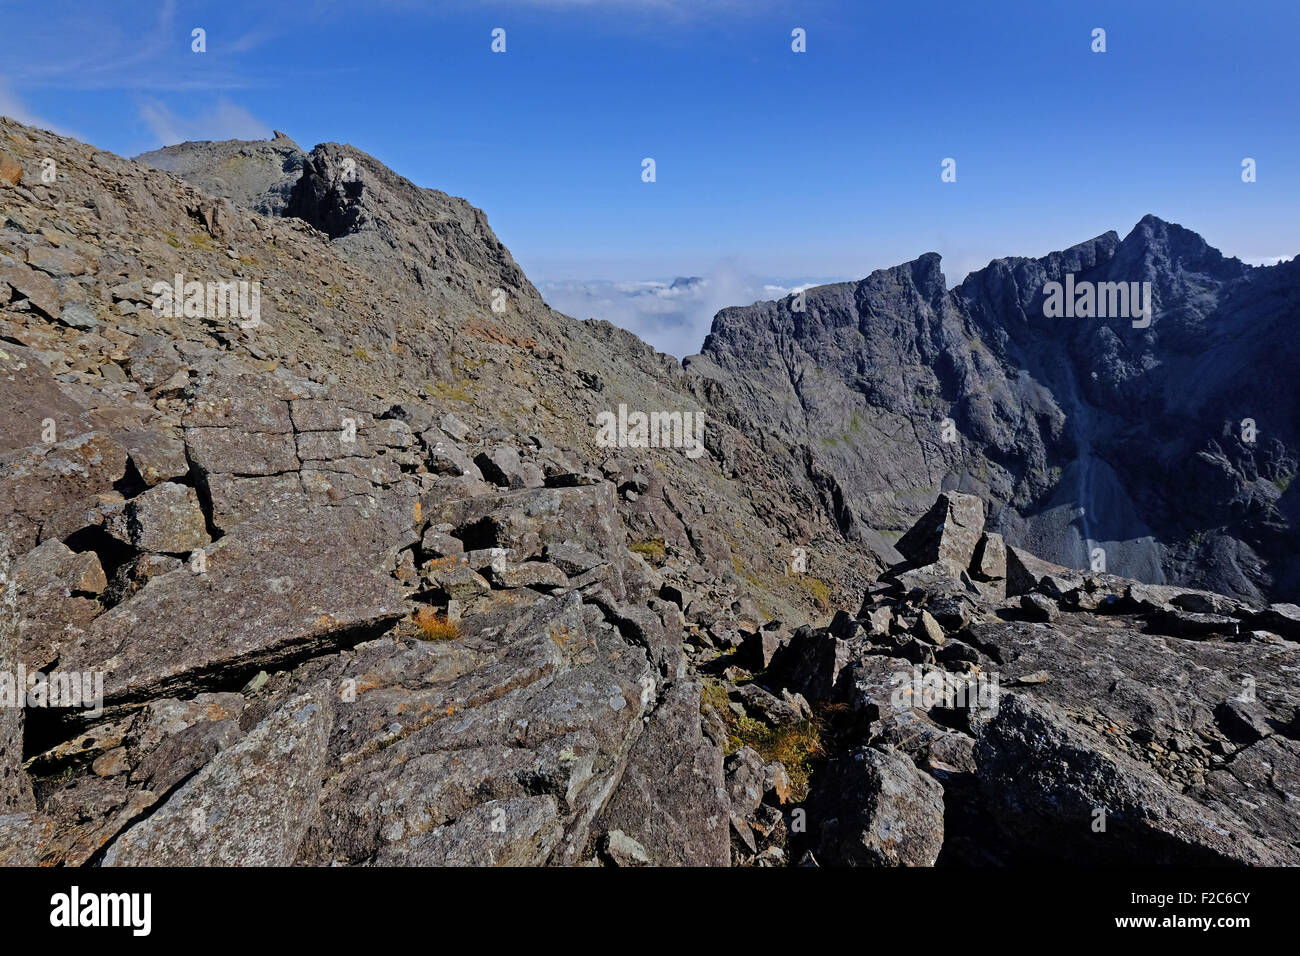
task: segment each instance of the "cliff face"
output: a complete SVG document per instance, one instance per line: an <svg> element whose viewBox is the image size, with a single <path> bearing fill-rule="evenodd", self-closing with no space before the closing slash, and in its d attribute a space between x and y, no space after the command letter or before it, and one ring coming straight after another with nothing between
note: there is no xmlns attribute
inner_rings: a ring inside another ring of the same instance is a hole
<svg viewBox="0 0 1300 956"><path fill-rule="evenodd" d="M861 280L807 290L805 313L793 298L721 311L700 355L685 366L715 380L759 430L802 448L808 460L808 484L820 490L823 507L849 536L866 540L870 530L900 533L940 487L987 495L994 505L992 521L1011 540L1073 567L1090 567L1099 548L1107 569L1152 582L1179 581L1250 597L1293 595L1300 584L1295 543L1297 446L1296 404L1284 383L1294 380L1300 358L1284 344L1300 309L1300 267L1294 262L1259 269L1225 258L1190 231L1148 215L1122 241L1114 232L1041 259L999 259L947 292L934 254ZM1047 317L1045 304L1053 283L1148 289L1153 305L1150 325L1121 316Z"/></svg>

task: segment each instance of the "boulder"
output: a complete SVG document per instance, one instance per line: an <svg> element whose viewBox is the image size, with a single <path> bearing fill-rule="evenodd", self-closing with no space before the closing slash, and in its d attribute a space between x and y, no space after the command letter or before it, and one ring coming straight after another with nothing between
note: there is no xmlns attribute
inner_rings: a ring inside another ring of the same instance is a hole
<svg viewBox="0 0 1300 956"><path fill-rule="evenodd" d="M292 863L303 836L316 813L333 716L330 688L324 685L293 699L252 730L242 741L223 751L178 790L157 810L116 839L103 857L103 866L286 866Z"/></svg>
<svg viewBox="0 0 1300 956"><path fill-rule="evenodd" d="M813 852L823 864L857 866L933 866L942 848L944 836L943 788L936 780L918 771L913 762L901 753L859 746L830 763L815 781L808 803L808 830L813 839Z"/></svg>
<svg viewBox="0 0 1300 956"><path fill-rule="evenodd" d="M970 567L984 527L984 504L978 497L957 492L943 492L935 503L896 544L897 550L912 563L918 565L943 564L956 576Z"/></svg>
<svg viewBox="0 0 1300 956"><path fill-rule="evenodd" d="M108 524L109 530L116 537L142 551L177 554L187 553L210 544L205 519L194 488L169 482L163 482L127 502L123 512Z"/></svg>

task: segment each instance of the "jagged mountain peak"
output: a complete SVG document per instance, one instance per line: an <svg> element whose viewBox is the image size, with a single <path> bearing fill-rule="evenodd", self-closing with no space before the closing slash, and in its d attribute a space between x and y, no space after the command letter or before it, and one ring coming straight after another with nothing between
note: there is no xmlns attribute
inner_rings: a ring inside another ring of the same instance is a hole
<svg viewBox="0 0 1300 956"><path fill-rule="evenodd" d="M1290 486L1300 429L1287 401L1245 387L1242 371L1278 384L1299 373L1295 358L1275 346L1290 303L1296 300L1292 268L1258 272L1224 256L1193 231L1148 214L1123 239L1113 231L1039 258L998 258L946 293L935 253L871 274L859 282L809 289L807 314L795 313L789 299L720 311L696 367L725 382L759 428L803 445L809 461L806 480L850 537L905 528L921 494L951 487L991 498L994 524L1012 540L1060 563L1082 568L1099 546L1115 570L1146 581L1192 583L1252 598L1293 595L1300 580L1300 554L1284 537L1296 510ZM1268 419L1271 445L1266 454L1240 441L1216 455L1201 455L1229 421ZM1051 282L1091 295L1091 306L1055 317L1044 307ZM1150 282L1151 321L1143 319L1141 282Z"/></svg>
<svg viewBox="0 0 1300 956"><path fill-rule="evenodd" d="M1161 282L1178 273L1198 273L1226 280L1241 276L1248 270L1240 260L1227 258L1198 233L1181 225L1163 220L1148 213L1134 227L1116 249L1112 271L1117 274L1149 281Z"/></svg>

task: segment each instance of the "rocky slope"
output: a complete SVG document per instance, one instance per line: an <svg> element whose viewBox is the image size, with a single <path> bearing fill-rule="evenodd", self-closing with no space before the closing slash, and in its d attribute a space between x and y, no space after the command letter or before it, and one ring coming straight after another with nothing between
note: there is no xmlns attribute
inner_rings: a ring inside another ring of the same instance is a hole
<svg viewBox="0 0 1300 956"><path fill-rule="evenodd" d="M919 525L892 545L863 528L841 535L855 506L823 459L755 423L753 407L724 375L697 376L604 322L577 323L548 309L477 210L445 194L417 188L353 148L329 143L306 153L290 142L186 144L132 162L4 119L0 128L0 408L0 674L48 673L22 706L0 706L0 861L10 864L713 864L1006 862L1058 853L1071 860L1295 861L1297 610L1048 567L987 533L979 500L915 492ZM704 413L706 454L597 445L596 416L618 407ZM153 288L180 273L186 282L258 281L259 315L158 314ZM958 703L926 690L969 678L1005 693ZM103 708L66 705L73 677ZM39 180L47 156L59 178Z"/></svg>
<svg viewBox="0 0 1300 956"><path fill-rule="evenodd" d="M1107 569L1153 583L1176 581L1255 599L1295 597L1300 591L1300 556L1295 543L1298 492L1290 486L1300 461L1300 436L1292 390L1300 358L1282 344L1300 315L1300 260L1258 269L1224 257L1192 232L1148 215L1122 241L1114 232L1040 259L999 259L948 291L935 253L849 283L807 290L803 313L794 297L720 312L701 354L686 361L687 368L718 383L753 431L802 449L809 464L789 478L814 495L848 536L862 541L900 534L939 489L960 489L987 497L993 505L992 523L1013 542L1072 567L1090 568L1099 548ZM1131 318L1046 318L1047 283L1064 281L1068 273L1079 283L1150 282L1154 308L1150 326L1136 328Z"/></svg>

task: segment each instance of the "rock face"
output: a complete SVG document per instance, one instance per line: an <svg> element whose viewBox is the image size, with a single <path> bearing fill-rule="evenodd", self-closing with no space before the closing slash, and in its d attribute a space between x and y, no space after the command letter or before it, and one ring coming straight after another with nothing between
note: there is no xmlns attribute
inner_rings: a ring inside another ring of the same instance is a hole
<svg viewBox="0 0 1300 956"><path fill-rule="evenodd" d="M703 358L686 369L604 322L575 322L548 309L476 208L412 184L350 146L228 142L171 147L132 162L0 118L0 148L22 168L49 155L62 172L56 185L0 177L0 677L41 671L40 691L0 710L0 863L19 865L917 865L1070 859L1296 863L1298 611L1249 599L1286 565L1284 497L1259 498L1261 483L1288 474L1288 452L1256 448L1256 476L1238 486L1245 450L1204 460L1234 505L1201 494L1197 513L1225 527L1208 568L1266 567L1227 593L1119 578L1071 555L1022 547L1052 521L1053 471L1087 439L1108 462L1124 416L1103 373L1078 396L1090 428L1063 418L1059 374L1087 350L1042 346L1017 326L998 336L992 320L1034 296L1005 288L1075 267L1115 274L1173 263L1209 290L1166 324L1157 345L1118 329L1133 354L1165 360L1172 327L1197 344L1202 306L1285 300L1280 267L1245 274L1161 223L1124 248L1108 239L1043 267L1022 262L948 294L931 258L851 286L815 290L797 328L780 305L756 331L746 310L724 312ZM593 423L621 407L705 415L704 455L664 445L607 448ZM967 445L958 453L921 426L946 407ZM201 290L172 312L161 301L178 276ZM1097 463L1085 484L1131 514ZM1172 546L1159 565L1174 579L1190 553ZM749 369L753 342L789 360ZM1134 498L1134 512L1157 527L1158 498ZM1081 537L1111 552L1099 518ZM807 375L812 356L836 375Z"/></svg>
<svg viewBox="0 0 1300 956"><path fill-rule="evenodd" d="M22 769L24 708L11 698L0 709L0 816L32 808L33 802L30 781ZM5 537L0 534L0 671L11 675L16 673L19 659L19 616L18 587L12 558ZM8 693L13 696L18 689L11 686Z"/></svg>
<svg viewBox="0 0 1300 956"><path fill-rule="evenodd" d="M1300 592L1300 553L1295 532L1299 442L1291 383L1300 369L1294 350L1276 348L1300 296L1300 262L1258 269L1222 255L1189 229L1146 215L1124 239L1112 232L1045 257L999 259L948 290L935 253L853 282L822 286L789 298L719 311L700 355L685 360L686 368L709 379L736 407L749 432L802 453L787 477L792 487L814 494L845 534L867 542L880 532L904 532L942 489L979 495L989 501L989 527L1017 546L1063 566L1092 567L1099 547L1109 570L1152 583L1174 582L1253 599L1291 600ZM1155 309L1148 324L1112 312L1108 317L1052 318L1044 313L1050 282L1106 289L1108 283L1149 282Z"/></svg>
<svg viewBox="0 0 1300 956"><path fill-rule="evenodd" d="M623 779L600 823L614 832L623 832L638 842L655 865L727 866L730 860L729 821L731 805L724 787L722 752L713 742L705 739L700 728L700 684L678 681L668 691L633 752Z"/></svg>
<svg viewBox="0 0 1300 956"><path fill-rule="evenodd" d="M933 866L943 846L943 788L936 780L921 773L905 755L862 747L849 752L836 761L819 781L816 798L810 807L810 828L820 836L815 854L822 864L860 866Z"/></svg>
<svg viewBox="0 0 1300 956"><path fill-rule="evenodd" d="M269 216L281 215L288 204L307 158L306 154L287 136L278 132L270 142L227 141L219 142L185 143L141 154L136 160L187 179L204 192Z"/></svg>
<svg viewBox="0 0 1300 956"><path fill-rule="evenodd" d="M232 865L284 866L292 862L305 830L316 812L333 713L328 687L293 698L236 744L222 751L143 822L127 830L107 850L102 863L107 866L140 864L189 866Z"/></svg>

